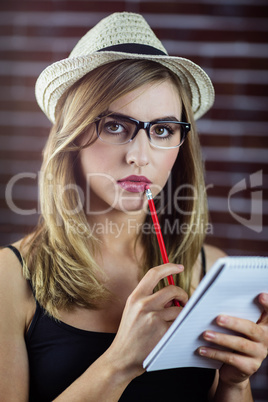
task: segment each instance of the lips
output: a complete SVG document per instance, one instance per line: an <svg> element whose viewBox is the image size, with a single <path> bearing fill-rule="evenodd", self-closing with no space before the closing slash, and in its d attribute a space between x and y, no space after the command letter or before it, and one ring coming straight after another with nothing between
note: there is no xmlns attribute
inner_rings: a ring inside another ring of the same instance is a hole
<svg viewBox="0 0 268 402"><path fill-rule="evenodd" d="M117 181L118 185L125 190L133 193L137 193L144 192L146 188L151 182L149 179L144 176L143 176L132 175Z"/></svg>

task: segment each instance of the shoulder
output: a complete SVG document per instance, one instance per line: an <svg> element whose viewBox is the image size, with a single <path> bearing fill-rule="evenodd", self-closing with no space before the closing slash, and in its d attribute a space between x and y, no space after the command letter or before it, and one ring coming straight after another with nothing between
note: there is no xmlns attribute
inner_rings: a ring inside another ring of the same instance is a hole
<svg viewBox="0 0 268 402"><path fill-rule="evenodd" d="M0 313L2 318L7 317L11 320L13 318L19 321L22 325L27 325L28 317L32 316L32 312L35 305L34 299L29 282L24 278L21 264L18 258L13 251L8 248L2 248L0 252ZM12 244L20 251L20 242Z"/></svg>
<svg viewBox="0 0 268 402"><path fill-rule="evenodd" d="M3 284L3 280L8 279L12 279L14 276L18 279L21 275L22 277L22 266L18 258L15 254L10 248L6 247L0 250L0 269L1 279L0 283L2 282ZM18 249L19 249L17 244L15 243L12 245Z"/></svg>
<svg viewBox="0 0 268 402"><path fill-rule="evenodd" d="M24 337L35 308L35 302L28 281L23 277L21 264L14 252L8 248L1 248L0 253L0 353L0 399L5 401L28 400L29 367L28 362L27 351ZM16 244L17 248L20 245Z"/></svg>
<svg viewBox="0 0 268 402"><path fill-rule="evenodd" d="M210 269L216 261L220 258L226 257L227 255L224 251L216 247L211 245L206 244L205 243L204 248L206 259L206 270L209 271Z"/></svg>
<svg viewBox="0 0 268 402"><path fill-rule="evenodd" d="M0 266L1 274L2 278L6 276L13 275L14 273L18 276L22 276L22 266L17 255L16 256L15 252L8 247L2 247L0 250ZM23 257L23 253L21 250L22 240L20 240L15 243L11 244L11 245L17 249L22 257Z"/></svg>

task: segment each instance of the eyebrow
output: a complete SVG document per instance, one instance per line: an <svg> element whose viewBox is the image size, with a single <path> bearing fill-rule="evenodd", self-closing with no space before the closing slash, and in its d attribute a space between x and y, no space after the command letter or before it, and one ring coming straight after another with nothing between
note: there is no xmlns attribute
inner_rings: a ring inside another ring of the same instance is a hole
<svg viewBox="0 0 268 402"><path fill-rule="evenodd" d="M178 120L175 116L171 115L167 116L166 116L153 119L152 122L157 121L175 121L179 122L181 120ZM127 118L135 118L131 116L123 114L124 113L114 112L109 110L108 109L107 114L112 115L119 116ZM138 120L137 118L136 120Z"/></svg>

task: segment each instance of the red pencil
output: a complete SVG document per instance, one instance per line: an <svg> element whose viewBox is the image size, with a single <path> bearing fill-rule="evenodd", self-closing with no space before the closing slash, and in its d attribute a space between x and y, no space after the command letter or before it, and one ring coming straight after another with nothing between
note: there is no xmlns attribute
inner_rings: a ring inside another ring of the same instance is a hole
<svg viewBox="0 0 268 402"><path fill-rule="evenodd" d="M160 250L164 264L169 263L169 262L164 242L162 234L161 229L156 211L155 206L150 188L146 188L145 192L148 200L148 203L152 218ZM169 285L175 285L174 280L172 275L168 275L167 278ZM180 306L179 302L176 300L173 301L176 306Z"/></svg>

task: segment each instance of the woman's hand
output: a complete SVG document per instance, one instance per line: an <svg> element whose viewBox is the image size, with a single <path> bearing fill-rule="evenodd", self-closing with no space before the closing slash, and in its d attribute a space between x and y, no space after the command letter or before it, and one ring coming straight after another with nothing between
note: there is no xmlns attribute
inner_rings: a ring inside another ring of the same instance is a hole
<svg viewBox="0 0 268 402"><path fill-rule="evenodd" d="M128 372L128 374L132 379L144 372L142 365L143 361L161 338L181 311L182 307L173 306L172 300L178 300L183 307L187 303L188 297L186 292L178 287L170 285L154 293L153 291L159 281L169 275L182 273L183 266L169 263L150 269L142 279L138 285L128 298L117 334L114 341L109 349L109 353L112 353L112 358L117 360L116 363L118 367Z"/></svg>
<svg viewBox="0 0 268 402"><path fill-rule="evenodd" d="M231 351L224 351L212 348L202 347L198 350L200 354L209 358L217 360L224 363L219 372L221 382L231 387L242 387L248 383L249 377L257 371L265 358L267 357L268 341L268 294L263 293L258 296L259 303L264 307L263 313L256 324L248 320L227 316L218 316L215 322L220 326L234 331L242 335L229 335L211 331L204 331L203 338L217 345L226 347Z"/></svg>

